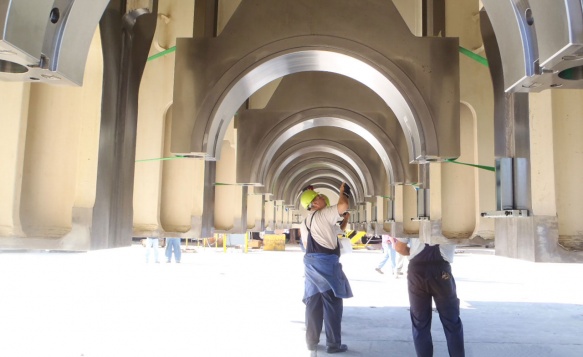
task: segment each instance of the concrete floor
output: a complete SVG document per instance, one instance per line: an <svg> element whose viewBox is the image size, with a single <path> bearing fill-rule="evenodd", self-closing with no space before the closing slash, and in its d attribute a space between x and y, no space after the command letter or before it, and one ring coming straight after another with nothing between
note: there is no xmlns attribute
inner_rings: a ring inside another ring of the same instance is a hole
<svg viewBox="0 0 583 357"><path fill-rule="evenodd" d="M126 248L85 253L0 252L0 357L82 357L251 356L290 357L307 356L304 340L303 271L302 254L297 247L287 247L285 252L266 252L258 249L244 255L240 250L230 248L227 253L211 248L197 248L197 252L183 253L182 264L145 264L144 247L137 245ZM583 264L537 264L493 256L492 251L465 249L463 253L456 254L453 270L462 304L467 356L485 357L552 356L583 356ZM395 279L389 274L380 275L374 269L381 256L380 251L356 251L341 258L356 297L346 300L343 324L343 342L349 345L349 351L340 356L414 356L409 320L406 278ZM436 313L432 328L436 356L448 356L440 321ZM318 355L325 356L323 335Z"/></svg>

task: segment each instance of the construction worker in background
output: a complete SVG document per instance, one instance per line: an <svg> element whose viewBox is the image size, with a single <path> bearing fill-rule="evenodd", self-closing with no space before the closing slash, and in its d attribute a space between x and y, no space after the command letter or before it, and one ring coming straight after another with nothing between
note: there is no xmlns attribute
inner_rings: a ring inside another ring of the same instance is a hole
<svg viewBox="0 0 583 357"><path fill-rule="evenodd" d="M341 343L341 324L343 312L343 298L349 298L353 296L351 288L339 262L340 250L336 225L339 219L345 217L344 213L349 209L350 188L344 182L339 189L339 199L337 204L332 206L327 205L324 197L316 192L311 188L305 189L300 198L301 205L310 212L303 222L301 228L301 238L307 252L304 257L305 273L305 289L303 301L306 306L306 343L313 356L317 355L317 349L323 325L325 323L326 339L326 350L329 354L348 351L347 345Z"/></svg>

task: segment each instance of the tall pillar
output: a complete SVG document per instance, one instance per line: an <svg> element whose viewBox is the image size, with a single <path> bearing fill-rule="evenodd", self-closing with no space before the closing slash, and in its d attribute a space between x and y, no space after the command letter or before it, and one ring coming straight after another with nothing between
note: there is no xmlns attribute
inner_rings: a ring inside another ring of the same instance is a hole
<svg viewBox="0 0 583 357"><path fill-rule="evenodd" d="M104 69L102 104L102 116L100 134L96 200L93 210L91 249L97 249L130 246L133 234L133 191L136 147L138 98L140 83L156 27L158 0L152 0L153 8L148 11L142 9L126 12L126 1L112 0L106 9L100 23L100 28L103 47Z"/></svg>
<svg viewBox="0 0 583 357"><path fill-rule="evenodd" d="M30 84L22 82L0 82L0 92L2 96L2 129L0 133L0 172L4 173L0 177L0 246L5 247L8 240L3 238L18 238L23 236L20 220L20 211L23 167L25 147L28 113Z"/></svg>

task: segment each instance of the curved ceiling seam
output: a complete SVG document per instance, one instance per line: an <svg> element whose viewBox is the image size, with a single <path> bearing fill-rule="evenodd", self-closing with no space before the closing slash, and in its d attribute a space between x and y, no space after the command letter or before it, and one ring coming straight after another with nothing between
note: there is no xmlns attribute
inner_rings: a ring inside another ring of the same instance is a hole
<svg viewBox="0 0 583 357"><path fill-rule="evenodd" d="M355 152L347 148L343 151L339 148L329 145L336 142L328 142L331 144L313 144L307 147L296 149L300 144L295 145L289 148L278 157L268 171L266 181L267 187L272 187L271 191L275 191L274 186L277 181L276 178L280 176L284 169L294 161L304 155L313 152L313 148L317 147L320 153L329 153L347 162L359 174L360 182L363 182L365 187L365 195L375 191L374 181L371 174L366 165ZM317 142L323 142L321 139ZM369 190L372 186L372 191Z"/></svg>
<svg viewBox="0 0 583 357"><path fill-rule="evenodd" d="M301 170L293 170L293 173L289 175L283 176L277 190L274 193L275 196L279 198L283 197L285 193L289 186L287 183L294 180L297 177L304 174L306 172L311 172L321 170L334 169L340 174L346 177L351 177L358 176L358 171L350 171L350 167L345 166L337 162L318 161L317 162L315 158L312 162L305 162ZM353 177L353 182L357 181ZM297 165L293 167L294 169Z"/></svg>
<svg viewBox="0 0 583 357"><path fill-rule="evenodd" d="M280 136L272 138L268 141L275 144L270 146L258 160L255 160L253 165L255 169L251 171L260 175L257 181L265 178L269 159L274 156L277 151L283 144L286 140L305 130L317 127L334 126L346 130L349 125L333 125L337 123L357 125L361 130L356 131L357 134L370 145L371 145L382 161L388 178L391 183L395 182L395 178L393 170L393 165L388 153L385 149L385 145L372 133L365 128L349 120L338 118L313 118L307 119L292 126L283 131ZM309 128L305 128L307 122L313 122ZM386 137L391 143L390 138ZM258 163L256 167L255 163Z"/></svg>
<svg viewBox="0 0 583 357"><path fill-rule="evenodd" d="M335 167L339 168L339 172L348 177L351 172L351 176L357 176L360 180L360 173L352 167L348 166L341 162L333 160L323 160L317 157L310 160L306 160L295 164L288 167L284 172L288 173L287 175L283 175L275 179L275 181L278 185L273 193L279 197L282 195L281 182L286 180L288 178L293 178L295 172L303 172L307 170L312 170L325 169L331 167ZM290 173L291 170L293 173Z"/></svg>
<svg viewBox="0 0 583 357"><path fill-rule="evenodd" d="M341 183L346 181L344 179L332 176L325 176L327 177L318 176L312 177L302 181L298 181L292 189L288 191L288 196L285 198L289 198L291 203L297 207L299 207L299 200L301 193L302 188L309 184L314 186L315 188L319 188L324 186L339 195L339 187ZM351 196L352 203L355 205L359 200L356 190L354 196Z"/></svg>
<svg viewBox="0 0 583 357"><path fill-rule="evenodd" d="M294 192L301 193L302 188L308 185L316 184L318 182L329 180L336 180L339 188L341 182L347 182L353 189L353 194L352 196L355 202L358 202L362 200L361 193L358 186L355 185L354 178L350 177L343 177L339 176L337 172L328 172L325 170L318 170L326 172L326 176L313 171L305 173L299 179L295 181L295 186L291 187L292 188L286 191L290 194L293 194Z"/></svg>
<svg viewBox="0 0 583 357"><path fill-rule="evenodd" d="M378 136L387 139L379 145L385 150L385 155L381 154L381 150L376 148L391 182L400 181L404 181L403 173L406 171L400 158L399 151L395 146L391 137L375 122L365 115L348 109L328 107L328 108L339 110L342 116L321 116L319 112L325 111L326 107L317 107L308 109L295 113L280 121L280 124L272 128L264 137L270 139L260 144L260 153L268 153L262 155L259 160L254 160L253 164L252 175L256 174L258 181L264 182L266 161L269 162L279 147L281 147L286 140L303 131L297 130L291 134L294 128L302 128L301 124L313 119L317 119L316 114L321 118L333 118L340 121L345 120L358 126L375 137L377 132L382 134ZM344 116L345 113L353 113L354 117L349 115ZM363 121L354 120L361 117ZM273 142L277 145L270 146ZM389 152L395 153L393 156ZM335 126L342 128L344 126ZM273 147L277 148L268 150ZM388 152L385 148L389 148ZM399 176L398 180L395 176Z"/></svg>

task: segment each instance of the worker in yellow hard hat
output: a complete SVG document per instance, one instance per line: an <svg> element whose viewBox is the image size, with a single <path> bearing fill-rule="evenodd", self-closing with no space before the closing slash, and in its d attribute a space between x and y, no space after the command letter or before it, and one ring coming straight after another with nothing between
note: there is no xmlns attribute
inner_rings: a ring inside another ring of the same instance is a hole
<svg viewBox="0 0 583 357"><path fill-rule="evenodd" d="M330 201L328 197L326 195L318 193L315 191L308 189L303 192L300 199L301 205L303 207L308 210L310 210L311 204L314 199L318 196L321 196L324 200L326 204L326 206L330 206Z"/></svg>
<svg viewBox="0 0 583 357"><path fill-rule="evenodd" d="M350 187L343 182L339 189L339 199L336 205L330 206L325 196L314 191L312 187L305 189L301 195L300 200L301 206L310 211L301 226L301 239L306 251L304 258L305 272L305 289L303 301L306 306L306 341L309 351L316 351L323 325L326 325L326 350L329 354L348 351L347 345L341 343L341 326L343 306L343 299L353 297L350 285L339 262L340 250L336 224L340 218L347 219L344 214L349 208Z"/></svg>

